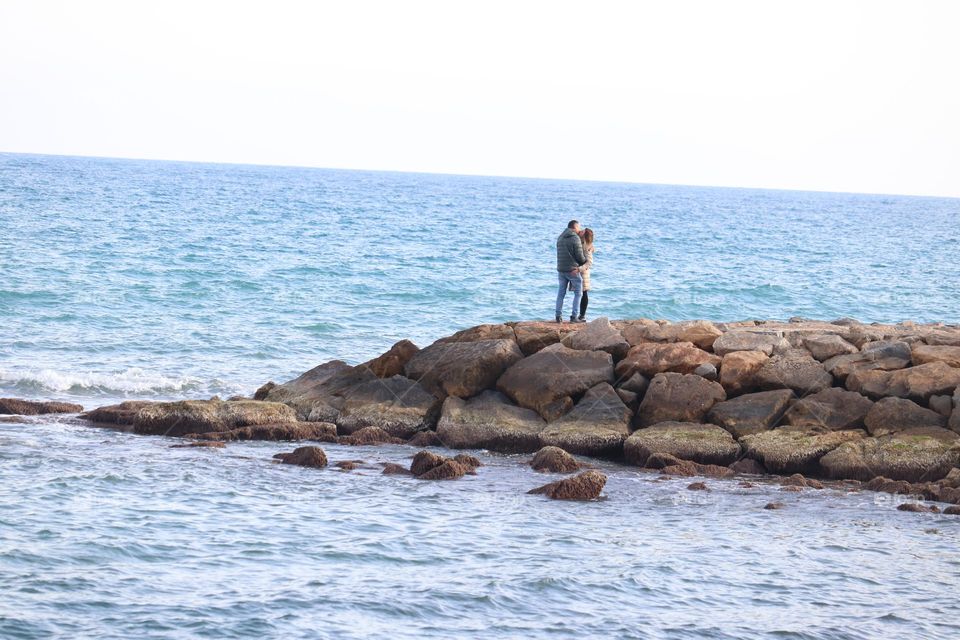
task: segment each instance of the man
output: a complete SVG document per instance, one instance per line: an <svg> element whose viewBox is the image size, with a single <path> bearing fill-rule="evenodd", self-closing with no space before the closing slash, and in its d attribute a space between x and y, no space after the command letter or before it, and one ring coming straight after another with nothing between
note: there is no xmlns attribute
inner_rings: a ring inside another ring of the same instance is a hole
<svg viewBox="0 0 960 640"><path fill-rule="evenodd" d="M582 293L583 280L578 268L587 262L581 243L579 221L571 220L564 231L557 240L557 266L559 286L556 302L556 323L562 322L562 311L564 299L568 286L574 291L573 310L570 320L572 322L585 322L578 318L578 314Z"/></svg>

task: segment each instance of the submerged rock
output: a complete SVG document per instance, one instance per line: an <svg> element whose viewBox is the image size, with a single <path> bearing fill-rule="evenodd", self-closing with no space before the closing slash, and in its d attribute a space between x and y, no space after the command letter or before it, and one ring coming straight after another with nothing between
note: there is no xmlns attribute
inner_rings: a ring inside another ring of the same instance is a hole
<svg viewBox="0 0 960 640"><path fill-rule="evenodd" d="M437 436L449 448L487 449L507 453L523 453L535 451L540 447L540 434L547 425L536 411L513 405L505 395L495 391L488 391L468 400L452 397L447 398L444 402L437 428Z"/></svg>
<svg viewBox="0 0 960 640"><path fill-rule="evenodd" d="M281 403L251 400L227 402L219 400L186 400L188 401L151 403L142 407L135 415L133 421L133 429L135 433L153 435L182 436L186 434L202 434L212 432L225 432L248 426L294 424L298 422L296 412L288 406Z"/></svg>
<svg viewBox="0 0 960 640"><path fill-rule="evenodd" d="M387 462L389 463L381 463L383 467L382 475L412 475L409 469L399 464Z"/></svg>
<svg viewBox="0 0 960 640"><path fill-rule="evenodd" d="M323 467L327 466L327 456L321 447L313 446L300 447L289 453L280 453L273 456L279 459L281 463L288 464L311 467Z"/></svg>
<svg viewBox="0 0 960 640"><path fill-rule="evenodd" d="M572 410L561 418L547 425L540 433L540 441L547 446L555 446L572 453L597 457L620 457L624 440L628 436L631 417L631 412L624 404L612 386L603 381L590 389Z"/></svg>
<svg viewBox="0 0 960 640"><path fill-rule="evenodd" d="M419 452L415 455L411 464L410 471L414 476L422 475L431 469L439 466L445 462L447 458L439 454L424 450Z"/></svg>
<svg viewBox="0 0 960 640"><path fill-rule="evenodd" d="M903 503L897 506L897 510L901 511L919 513L940 513L940 509L934 505L927 505L919 503Z"/></svg>
<svg viewBox="0 0 960 640"><path fill-rule="evenodd" d="M624 442L624 455L627 462L641 466L646 464L652 454L663 453L682 459L704 464L727 465L735 461L740 453L740 446L726 430L716 425L679 422L665 422L635 432Z"/></svg>
<svg viewBox="0 0 960 640"><path fill-rule="evenodd" d="M704 482L693 482L687 486L687 490L708 491L710 490Z"/></svg>
<svg viewBox="0 0 960 640"><path fill-rule="evenodd" d="M570 454L561 448L553 446L546 446L537 451L530 463L531 467L535 470L541 472L568 473L579 470L582 465Z"/></svg>
<svg viewBox="0 0 960 640"><path fill-rule="evenodd" d="M721 385L698 376L675 373L662 373L656 375L650 384L636 417L635 426L641 428L664 422L700 422L715 404L726 399L726 395Z"/></svg>
<svg viewBox="0 0 960 640"><path fill-rule="evenodd" d="M553 482L531 490L528 494L542 494L552 499L565 500L592 500L599 497L607 480L607 476L597 470L588 470L576 476Z"/></svg>
<svg viewBox="0 0 960 640"><path fill-rule="evenodd" d="M225 448L225 443L218 441L197 441L188 443L171 445L171 448Z"/></svg>
<svg viewBox="0 0 960 640"><path fill-rule="evenodd" d="M50 401L31 401L14 398L0 398L0 414L23 415L35 415L69 413L79 413L83 411L83 407L78 404Z"/></svg>

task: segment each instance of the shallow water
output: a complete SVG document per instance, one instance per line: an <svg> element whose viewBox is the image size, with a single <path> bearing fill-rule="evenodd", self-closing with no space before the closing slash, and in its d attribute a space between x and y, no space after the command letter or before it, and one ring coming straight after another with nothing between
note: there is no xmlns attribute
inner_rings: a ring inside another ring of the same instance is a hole
<svg viewBox="0 0 960 640"><path fill-rule="evenodd" d="M527 456L480 455L486 466L460 481L431 482L380 474L379 461L408 463L413 450L404 446L358 447L323 445L332 461L362 459L367 465L353 473L275 465L270 457L291 444L238 442L223 449L170 449L171 441L36 419L30 425L0 424L0 593L1 637L406 637L587 637L744 638L951 637L960 632L955 592L960 576L960 519L950 516L902 513L893 509L901 497L830 489L789 494L770 484L741 489L735 481L707 481L711 492L686 491L689 479L655 482L656 474L608 463L599 464L609 476L605 500L589 503L556 502L524 492L551 479L522 464ZM785 502L782 510L763 510L769 501Z"/></svg>
<svg viewBox="0 0 960 640"><path fill-rule="evenodd" d="M897 496L832 490L786 493L771 485L743 489L733 481L708 481L711 492L687 491L688 478L657 483L655 474L600 462L609 479L603 501L558 503L524 492L550 479L521 464L526 457L479 454L486 464L474 478L433 483L380 474L379 461L410 462L411 448L323 446L332 460L364 459L368 467L347 473L275 465L270 457L290 444L237 442L224 449L170 449L171 440L91 428L68 418L31 418L24 424L0 422L0 638L458 637L817 638L951 637L957 635L960 518L896 512ZM554 237L575 216L599 233L591 316L731 319L853 316L863 320L960 320L959 200L464 177L0 155L0 395L70 399L91 407L129 397L166 398L248 393L268 379L283 380L334 356L359 363L407 336L422 345L469 324L552 316ZM761 509L770 500L787 503L781 511Z"/></svg>

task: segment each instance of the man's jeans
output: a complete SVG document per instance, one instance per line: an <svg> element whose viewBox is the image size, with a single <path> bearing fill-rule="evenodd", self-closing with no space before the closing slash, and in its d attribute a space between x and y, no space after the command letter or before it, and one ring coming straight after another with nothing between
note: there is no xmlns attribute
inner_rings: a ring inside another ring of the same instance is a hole
<svg viewBox="0 0 960 640"><path fill-rule="evenodd" d="M578 269L570 272L558 272L559 287L556 302L556 317L562 317L562 311L564 299L569 285L571 285L574 293L573 302L573 311L570 317L576 317L579 311L582 294L583 279Z"/></svg>

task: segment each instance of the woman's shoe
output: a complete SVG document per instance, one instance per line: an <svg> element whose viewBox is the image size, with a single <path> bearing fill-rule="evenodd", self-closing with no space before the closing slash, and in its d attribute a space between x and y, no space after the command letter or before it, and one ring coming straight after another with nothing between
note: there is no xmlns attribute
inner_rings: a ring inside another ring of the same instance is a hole
<svg viewBox="0 0 960 640"><path fill-rule="evenodd" d="M579 318L575 316L571 316L570 321L572 323L583 323L586 321L582 318Z"/></svg>
<svg viewBox="0 0 960 640"><path fill-rule="evenodd" d="M558 323L562 323L562 317L558 315L557 317L556 315L555 322Z"/></svg>
<svg viewBox="0 0 960 640"><path fill-rule="evenodd" d="M586 322L586 320L584 315L580 315L578 319L580 323L581 322Z"/></svg>

